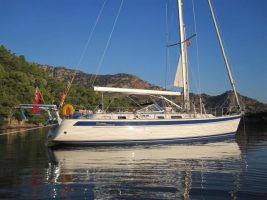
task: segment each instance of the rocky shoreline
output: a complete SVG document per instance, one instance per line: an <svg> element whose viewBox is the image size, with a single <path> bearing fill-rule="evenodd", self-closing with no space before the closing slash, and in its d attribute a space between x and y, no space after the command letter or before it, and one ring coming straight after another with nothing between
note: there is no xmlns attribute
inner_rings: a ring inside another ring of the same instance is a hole
<svg viewBox="0 0 267 200"><path fill-rule="evenodd" d="M262 111L264 112L251 113L245 114L245 115L244 119L246 123L255 124L255 125L258 124L263 124L267 125L267 111Z"/></svg>
<svg viewBox="0 0 267 200"><path fill-rule="evenodd" d="M262 111L264 112L253 113L249 113L244 116L241 121L239 128L243 129L246 128L247 130L260 131L266 132L267 130L267 111Z"/></svg>
<svg viewBox="0 0 267 200"><path fill-rule="evenodd" d="M5 124L0 126L0 131L2 131L12 129L17 129L28 128L41 127L46 126L41 123L33 123L25 121L13 120L12 121L10 124Z"/></svg>

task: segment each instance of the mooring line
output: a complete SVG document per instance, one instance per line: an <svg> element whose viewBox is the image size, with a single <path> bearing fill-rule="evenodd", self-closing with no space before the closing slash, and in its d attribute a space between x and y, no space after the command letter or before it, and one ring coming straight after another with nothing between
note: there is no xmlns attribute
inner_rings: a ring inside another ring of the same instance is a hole
<svg viewBox="0 0 267 200"><path fill-rule="evenodd" d="M56 124L50 124L52 125L48 125L40 127L36 127L25 129L15 131L4 133L0 133L0 136L11 134L16 133L28 131L39 129L43 128L58 125Z"/></svg>

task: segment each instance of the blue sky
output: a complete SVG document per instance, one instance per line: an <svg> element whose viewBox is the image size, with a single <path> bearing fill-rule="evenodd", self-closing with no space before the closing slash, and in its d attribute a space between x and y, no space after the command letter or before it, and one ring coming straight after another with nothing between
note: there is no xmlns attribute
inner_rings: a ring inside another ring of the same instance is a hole
<svg viewBox="0 0 267 200"><path fill-rule="evenodd" d="M0 43L18 55L24 55L28 61L55 66L62 66L75 69L78 63L91 30L96 20L104 1L105 0L0 0ZM173 80L179 53L179 47L169 48L167 60L166 44L176 43L179 39L177 24L176 0L124 0L121 11L107 50L99 69L99 74L127 73L136 75L145 80L160 86L171 85ZM266 52L267 36L267 0L213 0L214 6L237 88L240 93L267 103L267 56ZM213 95L217 95L231 88L230 86L219 48L208 7L207 0L194 0L197 29L197 38L192 39L189 49L190 67L190 76L191 88L193 92L198 92L198 77L200 77L201 92ZM120 5L122 0L108 0L93 34L84 57L77 69L90 73L95 73L99 64ZM184 14L187 31L187 37L195 33L192 6L192 0L184 0ZM196 47L198 45L199 58L197 58ZM168 6L166 15L166 1ZM168 25L168 32L166 27L166 20Z"/></svg>

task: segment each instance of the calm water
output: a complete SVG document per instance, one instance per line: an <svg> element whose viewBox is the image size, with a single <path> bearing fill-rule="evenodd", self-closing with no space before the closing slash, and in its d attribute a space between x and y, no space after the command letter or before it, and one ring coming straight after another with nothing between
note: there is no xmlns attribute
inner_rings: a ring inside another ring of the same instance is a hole
<svg viewBox="0 0 267 200"><path fill-rule="evenodd" d="M79 147L51 149L47 148L45 144L47 130L42 130L8 134L0 136L0 199L139 199L257 199L267 199L267 129L246 127L245 131L240 129L235 139L206 143L143 146L97 147Z"/></svg>

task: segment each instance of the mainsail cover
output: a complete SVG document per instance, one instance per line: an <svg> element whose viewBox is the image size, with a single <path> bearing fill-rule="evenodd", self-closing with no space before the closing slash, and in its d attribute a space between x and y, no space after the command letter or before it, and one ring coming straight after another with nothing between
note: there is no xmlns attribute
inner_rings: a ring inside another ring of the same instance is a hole
<svg viewBox="0 0 267 200"><path fill-rule="evenodd" d="M181 56L180 56L178 64L176 73L174 82L174 86L179 87L183 87L183 80L182 67Z"/></svg>
<svg viewBox="0 0 267 200"><path fill-rule="evenodd" d="M169 91L153 90L141 89L123 88L105 87L94 86L94 91L105 92L122 93L132 94L141 95L161 95L174 96L178 96L182 94L179 92L173 91Z"/></svg>

